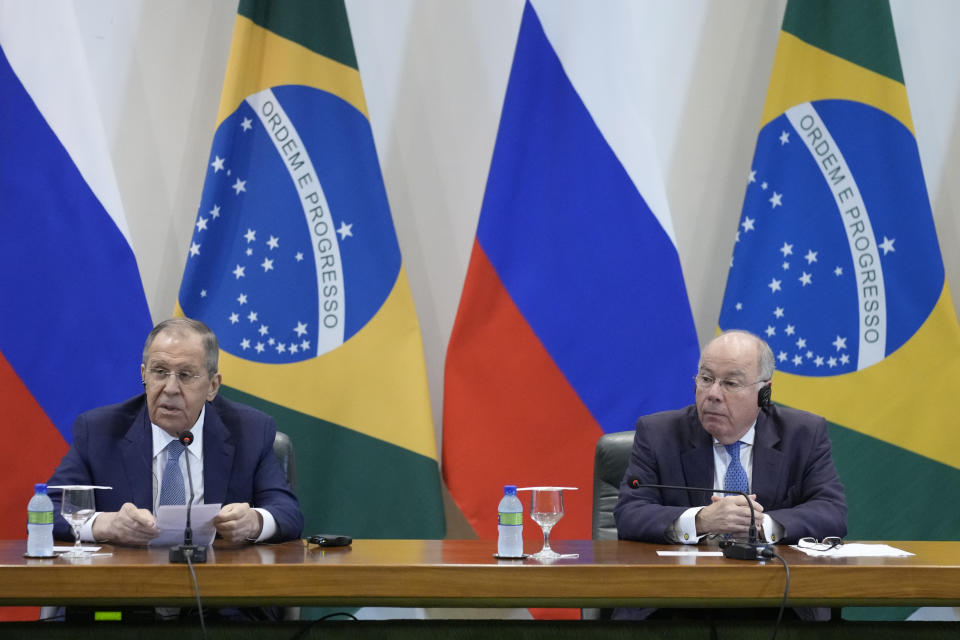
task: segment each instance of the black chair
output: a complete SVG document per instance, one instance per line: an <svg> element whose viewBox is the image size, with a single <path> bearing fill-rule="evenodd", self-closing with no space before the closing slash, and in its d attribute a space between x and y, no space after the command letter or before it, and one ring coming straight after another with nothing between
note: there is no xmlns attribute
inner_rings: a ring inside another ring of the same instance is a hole
<svg viewBox="0 0 960 640"><path fill-rule="evenodd" d="M289 436L278 430L276 434L273 446L273 450L284 471L286 478L291 490L296 491L295 459L293 446Z"/></svg>
<svg viewBox="0 0 960 640"><path fill-rule="evenodd" d="M598 440L595 451L593 487L592 520L592 540L617 540L617 532L613 512L618 499L620 483L627 469L635 431L631 430L606 434ZM583 619L598 620L609 620L613 609L583 608L581 614Z"/></svg>
<svg viewBox="0 0 960 640"><path fill-rule="evenodd" d="M632 447L635 430L605 434L599 439L595 449L592 523L592 539L597 540L617 540L617 532L613 514L618 498L620 484L627 468Z"/></svg>

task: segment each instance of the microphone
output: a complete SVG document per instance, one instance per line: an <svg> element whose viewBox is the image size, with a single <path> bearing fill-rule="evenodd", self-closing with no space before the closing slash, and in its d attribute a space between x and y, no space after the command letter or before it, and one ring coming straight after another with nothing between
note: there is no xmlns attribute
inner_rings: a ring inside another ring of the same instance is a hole
<svg viewBox="0 0 960 640"><path fill-rule="evenodd" d="M636 477L629 481L629 486L634 489L649 488L694 491L702 491L710 493L720 493L741 495L746 499L750 513L750 523L747 542L728 540L724 540L720 544L724 557L733 559L748 560L766 559L773 556L772 545L759 542L757 532L753 503L745 492L731 490L684 486L641 483Z"/></svg>
<svg viewBox="0 0 960 640"><path fill-rule="evenodd" d="M192 539L191 516L192 503L194 499L194 492L188 452L184 452L187 471L189 488L189 499L187 505L184 535L184 543L170 548L168 561L178 563L205 563L207 558L207 547L202 545L194 545ZM186 449L194 440L194 435L188 430L180 434L179 440Z"/></svg>

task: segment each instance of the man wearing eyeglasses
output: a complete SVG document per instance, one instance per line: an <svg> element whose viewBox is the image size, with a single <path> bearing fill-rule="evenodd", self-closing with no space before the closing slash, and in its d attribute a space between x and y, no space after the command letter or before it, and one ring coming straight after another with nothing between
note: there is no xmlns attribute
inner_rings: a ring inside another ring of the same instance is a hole
<svg viewBox="0 0 960 640"><path fill-rule="evenodd" d="M713 339L703 351L695 381L695 405L639 418L629 465L622 483L615 513L619 538L662 543L696 544L706 536L724 534L746 539L750 522L750 509L743 495L709 496L704 492L634 488L634 484L661 484L740 490L751 495L756 521L763 541L793 543L804 537L845 536L847 509L843 489L833 462L825 419L812 414L770 404L770 391L775 357L763 339L744 331L728 331Z"/></svg>
<svg viewBox="0 0 960 640"><path fill-rule="evenodd" d="M218 344L214 334L203 322L179 317L157 324L145 341L141 371L145 393L123 403L95 409L80 415L73 426L73 443L49 481L50 485L111 485L113 490L96 492L98 514L81 530L82 539L143 546L159 534L154 513L160 504L183 504L189 497L185 457L189 455L195 502L224 504L213 522L220 536L230 542L284 541L300 537L304 517L272 449L277 427L271 417L254 409L219 397ZM52 492L56 517L55 534L58 538L73 539L68 526L59 515L59 491ZM189 430L195 437L192 445L184 449L178 437Z"/></svg>

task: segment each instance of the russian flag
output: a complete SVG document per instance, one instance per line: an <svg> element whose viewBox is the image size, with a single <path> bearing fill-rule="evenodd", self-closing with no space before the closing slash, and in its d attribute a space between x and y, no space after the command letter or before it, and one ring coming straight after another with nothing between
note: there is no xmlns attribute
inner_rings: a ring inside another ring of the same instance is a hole
<svg viewBox="0 0 960 640"><path fill-rule="evenodd" d="M537 11L527 2L523 15L473 250L446 358L442 471L451 494L480 538L496 537L496 509L504 484L577 486L580 490L566 495L566 514L553 533L559 538L590 538L593 453L597 440L603 433L631 429L637 416L683 406L692 401L698 345L663 190L650 145L640 141L637 112L618 101L615 83L603 83L604 68L624 61L603 58L595 41L577 42L576 15L553 12L573 28L545 30ZM539 549L541 534L535 525L525 527L528 549ZM571 83L569 64L584 70L585 85ZM543 24L562 27L552 18Z"/></svg>
<svg viewBox="0 0 960 640"><path fill-rule="evenodd" d="M141 392L139 370L143 342L152 324L122 209L104 133L72 9L39 3L6 3L0 6L0 297L5 311L0 315L0 402L5 416L0 425L6 443L0 451L0 539L25 539L26 504L33 493L33 483L46 481L72 440L71 425L80 412L99 405L116 402Z"/></svg>

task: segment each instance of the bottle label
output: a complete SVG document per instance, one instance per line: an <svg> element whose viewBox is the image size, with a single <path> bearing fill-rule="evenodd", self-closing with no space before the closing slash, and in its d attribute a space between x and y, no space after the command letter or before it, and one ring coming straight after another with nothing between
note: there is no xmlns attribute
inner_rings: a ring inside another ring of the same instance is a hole
<svg viewBox="0 0 960 640"><path fill-rule="evenodd" d="M522 525L522 520L523 516L522 512L498 512L498 524L507 526Z"/></svg>
<svg viewBox="0 0 960 640"><path fill-rule="evenodd" d="M37 524L41 525L48 524L53 524L54 520L54 515L52 511L28 511L28 524Z"/></svg>

